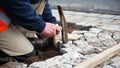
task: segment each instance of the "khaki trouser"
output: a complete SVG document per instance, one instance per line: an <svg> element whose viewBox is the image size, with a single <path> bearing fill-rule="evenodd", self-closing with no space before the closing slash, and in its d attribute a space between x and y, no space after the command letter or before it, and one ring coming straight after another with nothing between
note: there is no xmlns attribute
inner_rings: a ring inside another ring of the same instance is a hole
<svg viewBox="0 0 120 68"><path fill-rule="evenodd" d="M26 38L20 31L16 29L17 28L12 25L10 25L8 29L5 31L1 33L0 34L0 49L4 52L10 56L15 56L24 55L29 53L33 51L34 47L33 49L33 46ZM42 5L41 6L43 7L39 7L41 3L37 3L39 4L32 5L35 10L37 10L39 8L40 9L41 8L41 11L37 12L39 13L40 12L41 14L45 5L45 3Z"/></svg>
<svg viewBox="0 0 120 68"><path fill-rule="evenodd" d="M33 47L31 43L26 39L24 35L19 32L13 25L10 25L8 29L1 33L0 34L0 49L7 54L11 56L15 56L24 55L29 53L33 51Z"/></svg>

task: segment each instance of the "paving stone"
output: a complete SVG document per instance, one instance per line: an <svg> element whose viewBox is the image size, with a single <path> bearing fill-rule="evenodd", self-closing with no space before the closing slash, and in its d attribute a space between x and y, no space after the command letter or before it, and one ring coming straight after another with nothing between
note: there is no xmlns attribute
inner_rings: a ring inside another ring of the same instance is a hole
<svg viewBox="0 0 120 68"><path fill-rule="evenodd" d="M114 57L111 59L111 61L116 62L120 62L120 57L118 56Z"/></svg>
<svg viewBox="0 0 120 68"><path fill-rule="evenodd" d="M58 10L52 9L52 12L53 14L58 13Z"/></svg>
<svg viewBox="0 0 120 68"><path fill-rule="evenodd" d="M96 22L88 22L87 25L94 26L98 26L100 24Z"/></svg>
<svg viewBox="0 0 120 68"><path fill-rule="evenodd" d="M109 65L106 65L101 68L115 68Z"/></svg>
<svg viewBox="0 0 120 68"><path fill-rule="evenodd" d="M12 61L12 58L11 61L8 62L2 65L2 63L0 67L1 68L27 68L27 64L15 61L16 62Z"/></svg>
<svg viewBox="0 0 120 68"><path fill-rule="evenodd" d="M114 37L115 41L119 43L120 41L120 32L114 32L113 35L113 39Z"/></svg>
<svg viewBox="0 0 120 68"><path fill-rule="evenodd" d="M113 20L115 21L111 22L111 24L116 25L120 25L120 20Z"/></svg>
<svg viewBox="0 0 120 68"><path fill-rule="evenodd" d="M108 23L108 24L116 26L116 25L120 25L120 20L115 20L110 23Z"/></svg>
<svg viewBox="0 0 120 68"><path fill-rule="evenodd" d="M109 65L113 63L115 63L110 59L109 59L103 63L104 67L105 65Z"/></svg>
<svg viewBox="0 0 120 68"><path fill-rule="evenodd" d="M113 22L115 20L111 19L100 18L99 20L104 24L105 24L108 23L106 24Z"/></svg>
<svg viewBox="0 0 120 68"><path fill-rule="evenodd" d="M80 35L84 33L89 32L84 30L81 31L77 30L73 30L72 34L76 34ZM78 23L77 25L79 25Z"/></svg>
<svg viewBox="0 0 120 68"><path fill-rule="evenodd" d="M75 41L73 41L73 45L74 43L77 47L81 48L81 49L86 47L89 46L88 42L87 41L77 40Z"/></svg>
<svg viewBox="0 0 120 68"><path fill-rule="evenodd" d="M94 13L88 13L87 16L90 17L98 17L102 14Z"/></svg>
<svg viewBox="0 0 120 68"><path fill-rule="evenodd" d="M98 50L97 50L92 46L88 44L88 42L80 40L76 40L78 41L73 41L73 42L77 47L81 49L79 52L84 54L88 54L98 52Z"/></svg>
<svg viewBox="0 0 120 68"><path fill-rule="evenodd" d="M113 19L117 19L120 20L120 15L115 15L117 16L113 17Z"/></svg>
<svg viewBox="0 0 120 68"><path fill-rule="evenodd" d="M98 20L94 21L96 27L104 25L103 24L103 23L100 19L96 19Z"/></svg>
<svg viewBox="0 0 120 68"><path fill-rule="evenodd" d="M46 62L45 61L41 61L39 62L35 62L31 64L30 64L29 68L48 68L46 66Z"/></svg>
<svg viewBox="0 0 120 68"><path fill-rule="evenodd" d="M105 31L106 32L102 32L98 34L98 36L102 44L108 47L110 47L117 44L117 43L112 37L112 33Z"/></svg>
<svg viewBox="0 0 120 68"><path fill-rule="evenodd" d="M97 37L98 34L96 33L88 32L84 34L86 41L87 39L88 44L95 46L101 46L102 45L100 41Z"/></svg>
<svg viewBox="0 0 120 68"><path fill-rule="evenodd" d="M110 15L106 14L102 14L98 17L103 18L110 18L110 19L115 17L115 15Z"/></svg>
<svg viewBox="0 0 120 68"><path fill-rule="evenodd" d="M62 55L63 59L62 57L62 62L65 63L73 65L75 65L79 63L84 59L86 58L81 54L76 52L70 52L68 53L64 53L66 54Z"/></svg>
<svg viewBox="0 0 120 68"><path fill-rule="evenodd" d="M52 66L47 67L49 68L73 68L72 65L65 63L64 64L60 64Z"/></svg>
<svg viewBox="0 0 120 68"><path fill-rule="evenodd" d="M76 24L77 25L89 26L89 24L86 24L89 22L82 22L81 20L80 24L78 21Z"/></svg>
<svg viewBox="0 0 120 68"><path fill-rule="evenodd" d="M76 45L70 43L74 43L72 41L68 41L68 43L62 45L66 48L73 46L74 47Z"/></svg>
<svg viewBox="0 0 120 68"><path fill-rule="evenodd" d="M76 45L72 45L66 48L62 48L61 47L60 52L64 54L64 53L73 52L81 52L81 49L75 46Z"/></svg>
<svg viewBox="0 0 120 68"><path fill-rule="evenodd" d="M116 68L120 68L120 62L115 62L112 64L110 64Z"/></svg>
<svg viewBox="0 0 120 68"><path fill-rule="evenodd" d="M104 50L108 48L103 46L98 47L100 46L96 47L93 47L97 50L99 51L97 52L102 52Z"/></svg>
<svg viewBox="0 0 120 68"><path fill-rule="evenodd" d="M66 48L67 44L69 46L73 45L73 41L68 41L68 43L64 44L63 44Z"/></svg>
<svg viewBox="0 0 120 68"><path fill-rule="evenodd" d="M90 30L89 31L93 33L99 33L103 30L102 29L94 28L90 28Z"/></svg>
<svg viewBox="0 0 120 68"><path fill-rule="evenodd" d="M98 18L91 17L87 17L83 19L82 22L92 22L98 19Z"/></svg>
<svg viewBox="0 0 120 68"><path fill-rule="evenodd" d="M80 35L78 36L80 37L79 40L85 40L85 36L84 38L83 33L86 33L88 31L81 31L75 30L71 33L74 34Z"/></svg>
<svg viewBox="0 0 120 68"><path fill-rule="evenodd" d="M106 30L116 31L120 31L120 26L118 25L113 25L107 24L109 25L103 25L97 28L100 28Z"/></svg>
<svg viewBox="0 0 120 68"><path fill-rule="evenodd" d="M88 47L84 48L83 48L81 52L81 53L85 54L89 54L98 53L100 51L91 46Z"/></svg>
<svg viewBox="0 0 120 68"><path fill-rule="evenodd" d="M95 56L96 55L98 54L94 53L93 54L89 54L85 55L86 59L90 59L90 58Z"/></svg>
<svg viewBox="0 0 120 68"><path fill-rule="evenodd" d="M74 12L75 15L78 16L76 15L83 16L88 16L88 13L84 12Z"/></svg>
<svg viewBox="0 0 120 68"><path fill-rule="evenodd" d="M85 17L86 16L82 16L76 15L78 16L71 16L67 18L66 17L66 21L71 22L78 23L76 22L80 23Z"/></svg>
<svg viewBox="0 0 120 68"><path fill-rule="evenodd" d="M46 60L46 63L47 67L57 65L61 63L62 63L62 58L64 57L60 56L56 56L52 58Z"/></svg>
<svg viewBox="0 0 120 68"><path fill-rule="evenodd" d="M63 10L64 15L69 15L73 16L78 12L72 11L65 11Z"/></svg>
<svg viewBox="0 0 120 68"><path fill-rule="evenodd" d="M73 19L71 15L65 15L66 22L71 22L75 23L76 19L75 21L74 18Z"/></svg>

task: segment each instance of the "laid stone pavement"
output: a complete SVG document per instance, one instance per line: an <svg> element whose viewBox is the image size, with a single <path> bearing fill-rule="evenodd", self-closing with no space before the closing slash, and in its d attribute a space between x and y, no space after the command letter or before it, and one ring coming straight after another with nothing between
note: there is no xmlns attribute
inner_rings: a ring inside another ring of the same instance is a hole
<svg viewBox="0 0 120 68"><path fill-rule="evenodd" d="M118 44L119 42L120 44L120 15L112 15L106 14L88 13L82 12L68 11L64 11L64 14L67 22L75 23L75 25L89 26L94 26L87 30L74 30L72 33L80 36L80 39L78 40L73 40L75 41L69 40L67 44L64 44L65 48L63 48L60 50L63 55L59 55L52 58L48 59L44 61L42 61L36 62L30 65L29 68L72 68L79 63L84 61L94 56L108 48ZM97 68L120 68L120 54L106 61L102 64L96 67ZM52 11L54 16L56 16L56 17L59 22L59 15L57 10L53 9Z"/></svg>

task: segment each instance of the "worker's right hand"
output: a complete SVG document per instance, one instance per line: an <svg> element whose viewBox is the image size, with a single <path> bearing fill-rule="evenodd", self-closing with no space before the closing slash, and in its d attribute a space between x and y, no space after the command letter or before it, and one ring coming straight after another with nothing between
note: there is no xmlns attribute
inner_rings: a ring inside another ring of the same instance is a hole
<svg viewBox="0 0 120 68"><path fill-rule="evenodd" d="M60 30L61 32L61 27L57 26L54 24L46 22L46 25L44 29L41 33L44 37L49 38L49 37L53 37L58 34L59 34Z"/></svg>

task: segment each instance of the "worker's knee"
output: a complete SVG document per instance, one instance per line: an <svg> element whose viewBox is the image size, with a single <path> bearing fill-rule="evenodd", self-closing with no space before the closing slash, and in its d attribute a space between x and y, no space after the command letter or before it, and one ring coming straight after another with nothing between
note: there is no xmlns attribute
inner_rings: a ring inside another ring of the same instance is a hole
<svg viewBox="0 0 120 68"><path fill-rule="evenodd" d="M1 65L8 62L12 60L16 60L20 62L22 62L27 61L25 60L31 57L36 55L34 54L36 53L34 49L32 52L22 55L16 56L10 56L2 51L0 49L0 63Z"/></svg>

